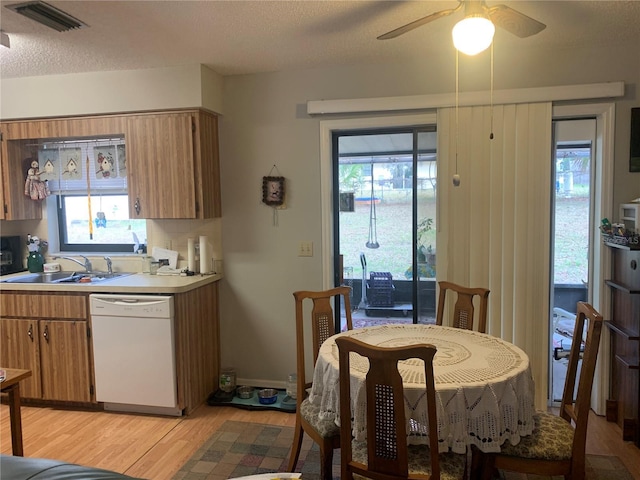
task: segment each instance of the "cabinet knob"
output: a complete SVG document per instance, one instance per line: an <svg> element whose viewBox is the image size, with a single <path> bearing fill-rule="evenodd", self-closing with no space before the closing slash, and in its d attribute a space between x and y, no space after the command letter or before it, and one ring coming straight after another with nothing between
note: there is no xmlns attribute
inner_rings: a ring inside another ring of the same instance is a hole
<svg viewBox="0 0 640 480"><path fill-rule="evenodd" d="M43 336L47 342L48 344L49 342L49 336L48 325L46 325L44 329Z"/></svg>
<svg viewBox="0 0 640 480"><path fill-rule="evenodd" d="M134 202L134 207L136 214L140 215L141 207L139 197L136 197L135 204Z"/></svg>
<svg viewBox="0 0 640 480"><path fill-rule="evenodd" d="M33 324L30 324L28 331L28 335L32 342L34 341L33 330Z"/></svg>

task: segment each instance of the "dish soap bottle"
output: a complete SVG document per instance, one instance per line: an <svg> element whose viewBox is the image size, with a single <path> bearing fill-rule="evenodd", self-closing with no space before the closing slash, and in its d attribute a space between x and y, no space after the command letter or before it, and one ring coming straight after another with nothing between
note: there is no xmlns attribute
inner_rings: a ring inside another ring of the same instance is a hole
<svg viewBox="0 0 640 480"><path fill-rule="evenodd" d="M41 253L37 251L29 252L27 259L27 266L28 270L32 273L43 272L44 268L44 259Z"/></svg>
<svg viewBox="0 0 640 480"><path fill-rule="evenodd" d="M27 246L28 246L29 254L27 258L27 267L30 273L34 273L43 272L44 268L44 259L40 251L40 240L34 236L28 235Z"/></svg>

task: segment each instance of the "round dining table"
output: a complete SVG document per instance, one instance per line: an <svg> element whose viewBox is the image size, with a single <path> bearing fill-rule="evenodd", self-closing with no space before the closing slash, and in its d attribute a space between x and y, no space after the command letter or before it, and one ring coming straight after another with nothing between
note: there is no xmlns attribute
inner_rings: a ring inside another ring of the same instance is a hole
<svg viewBox="0 0 640 480"><path fill-rule="evenodd" d="M501 444L508 440L513 444L519 443L521 437L532 434L534 422L534 384L527 355L518 347L497 337L469 330L435 325L411 324L388 324L342 332L327 339L321 346L315 368L309 400L320 407L320 416L325 419L333 418L339 426L339 359L335 339L341 336L349 336L378 347L393 347L418 344L432 344L438 349L434 359L434 371L440 452L466 453L469 446L474 445L484 452L499 452ZM428 443L426 431L428 426L423 362L417 358L400 362L399 369L403 379L407 435L410 444ZM364 383L368 365L367 359L352 352L350 360L352 399L353 436L360 441L366 440L366 399Z"/></svg>

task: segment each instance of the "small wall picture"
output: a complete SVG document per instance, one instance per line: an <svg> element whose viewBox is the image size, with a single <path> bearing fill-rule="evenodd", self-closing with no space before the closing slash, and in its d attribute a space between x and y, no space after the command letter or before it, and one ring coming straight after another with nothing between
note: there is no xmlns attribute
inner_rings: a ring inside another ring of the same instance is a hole
<svg viewBox="0 0 640 480"><path fill-rule="evenodd" d="M279 206L283 205L285 192L284 184L285 180L284 177L278 176L279 177L271 176L263 176L262 191L262 202L270 206Z"/></svg>
<svg viewBox="0 0 640 480"><path fill-rule="evenodd" d="M40 172L40 178L42 181L55 180L59 180L59 166L58 149L40 149L38 152L38 161L41 169Z"/></svg>
<svg viewBox="0 0 640 480"><path fill-rule="evenodd" d="M60 149L60 164L62 168L62 179L67 180L77 180L82 178L82 165L80 160L81 152L81 148Z"/></svg>
<svg viewBox="0 0 640 480"><path fill-rule="evenodd" d="M631 108L631 118L630 153L629 172L640 172L640 108Z"/></svg>
<svg viewBox="0 0 640 480"><path fill-rule="evenodd" d="M95 171L96 171L96 179L108 179L117 177L118 175L116 170L117 166L115 160L115 156L116 146L107 146L105 147L94 147L94 156L96 163Z"/></svg>

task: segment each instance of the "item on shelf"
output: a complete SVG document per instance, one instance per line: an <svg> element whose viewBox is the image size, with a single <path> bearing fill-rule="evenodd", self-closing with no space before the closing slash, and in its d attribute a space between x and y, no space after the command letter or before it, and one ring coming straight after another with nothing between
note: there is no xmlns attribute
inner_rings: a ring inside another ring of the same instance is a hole
<svg viewBox="0 0 640 480"><path fill-rule="evenodd" d="M603 218L601 222L600 229L603 241L610 244L626 246L633 249L640 248L640 235L632 230L626 228L625 223L615 223L611 224L607 218Z"/></svg>

